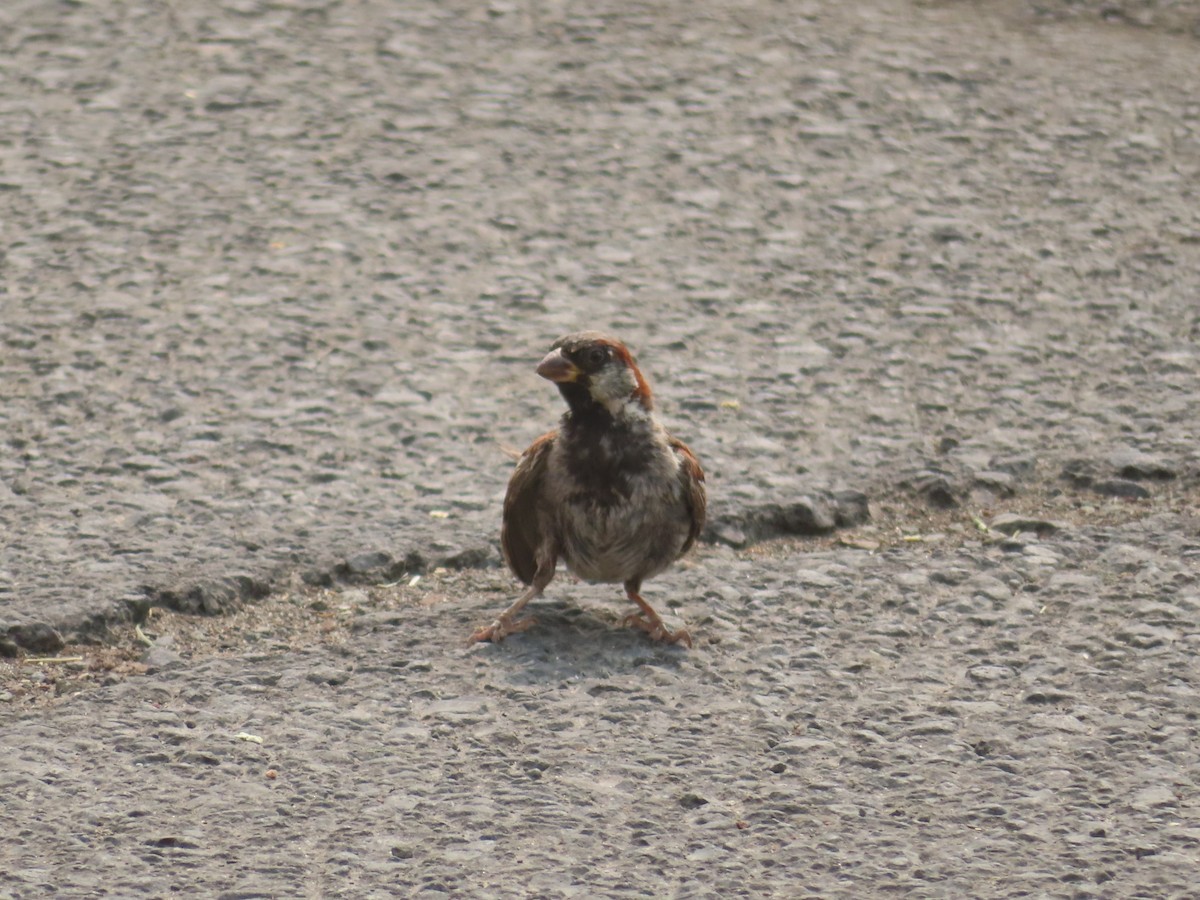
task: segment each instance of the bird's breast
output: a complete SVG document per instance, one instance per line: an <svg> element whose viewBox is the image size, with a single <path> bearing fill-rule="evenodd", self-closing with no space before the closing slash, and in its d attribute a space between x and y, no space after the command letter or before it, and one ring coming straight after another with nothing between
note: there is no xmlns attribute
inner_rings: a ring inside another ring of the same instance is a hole
<svg viewBox="0 0 1200 900"><path fill-rule="evenodd" d="M678 557L690 531L690 513L680 477L679 463L665 431L652 419L620 422L565 419L546 477L548 506L555 518L559 552L572 572L589 581L612 582L649 577L666 568Z"/></svg>
<svg viewBox="0 0 1200 900"><path fill-rule="evenodd" d="M636 577L648 578L661 571L678 558L689 532L688 512L676 480L635 476L628 479L625 492L578 492L566 498L560 509L561 552L570 570L585 580L603 582L622 582Z"/></svg>

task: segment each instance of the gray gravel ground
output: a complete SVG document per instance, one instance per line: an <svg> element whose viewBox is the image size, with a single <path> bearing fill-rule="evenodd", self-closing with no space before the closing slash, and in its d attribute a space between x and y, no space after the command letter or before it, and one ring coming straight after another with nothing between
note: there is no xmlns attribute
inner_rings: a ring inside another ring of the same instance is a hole
<svg viewBox="0 0 1200 900"><path fill-rule="evenodd" d="M0 466L0 652L16 656L0 686L0 896L49 896L705 896L1190 897L1200 864L1197 625L1200 602L1200 16L1191 3L860 2L470 3L315 0L86 3L10 0L0 11ZM508 457L554 421L560 400L530 369L555 336L583 326L614 330L637 350L669 423L709 470L714 526L699 554L646 591L698 636L694 651L657 647L613 627L623 603L613 590L555 582L536 629L496 647L463 648L461 638L513 596L494 544ZM144 663L87 681L32 654L94 655L132 642L134 619L157 641ZM263 627L189 643L186 620L151 608L261 616ZM854 494L866 494L876 521L817 539L786 534L831 528ZM290 613L328 618L304 643L287 638Z"/></svg>

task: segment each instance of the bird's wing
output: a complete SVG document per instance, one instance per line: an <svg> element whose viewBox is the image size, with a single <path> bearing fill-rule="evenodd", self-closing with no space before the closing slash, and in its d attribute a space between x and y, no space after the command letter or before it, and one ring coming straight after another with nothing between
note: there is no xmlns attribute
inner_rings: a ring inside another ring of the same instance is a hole
<svg viewBox="0 0 1200 900"><path fill-rule="evenodd" d="M679 476L691 517L691 524L689 533L681 551L683 553L690 549L695 542L705 524L707 500L704 483L705 477L702 467L692 451L681 441L672 437L669 442L679 461Z"/></svg>
<svg viewBox="0 0 1200 900"><path fill-rule="evenodd" d="M501 540L503 555L510 568L523 583L530 584L538 567L537 552L544 539L543 524L540 518L539 503L550 451L557 437L555 430L538 437L520 457L508 484L503 510Z"/></svg>

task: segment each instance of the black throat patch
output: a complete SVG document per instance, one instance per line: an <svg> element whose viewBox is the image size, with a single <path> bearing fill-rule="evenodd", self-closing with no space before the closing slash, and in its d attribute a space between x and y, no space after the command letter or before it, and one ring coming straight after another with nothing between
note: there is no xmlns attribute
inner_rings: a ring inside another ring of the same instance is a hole
<svg viewBox="0 0 1200 900"><path fill-rule="evenodd" d="M593 402L583 410L573 409L563 417L560 433L568 471L578 488L578 499L601 505L610 505L627 499L632 495L633 479L649 470L653 462L656 448L649 431L648 423L640 421L629 423L617 421L604 408Z"/></svg>

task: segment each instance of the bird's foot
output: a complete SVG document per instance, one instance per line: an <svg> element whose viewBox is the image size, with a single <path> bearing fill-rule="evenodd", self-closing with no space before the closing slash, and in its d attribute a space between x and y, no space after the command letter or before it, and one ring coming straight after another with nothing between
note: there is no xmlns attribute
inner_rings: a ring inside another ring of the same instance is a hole
<svg viewBox="0 0 1200 900"><path fill-rule="evenodd" d="M634 627L646 632L652 640L669 644L682 643L689 648L693 646L690 632L684 628L673 631L669 630L661 619L656 615L652 618L640 612L635 612L624 617L621 623L622 627Z"/></svg>
<svg viewBox="0 0 1200 900"><path fill-rule="evenodd" d="M491 624L478 629L468 638L468 643L487 641L498 643L508 635L526 630L536 623L536 617L529 616L519 620L514 620L505 615L501 615Z"/></svg>

